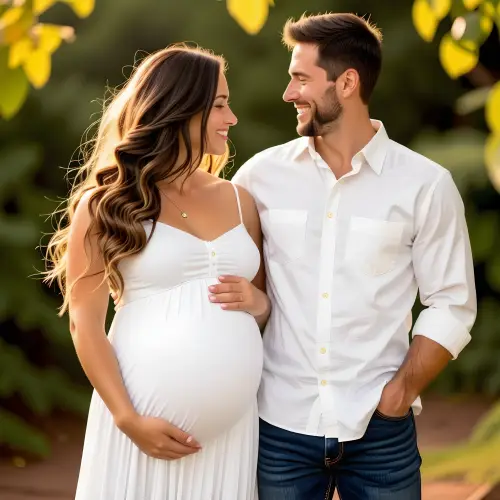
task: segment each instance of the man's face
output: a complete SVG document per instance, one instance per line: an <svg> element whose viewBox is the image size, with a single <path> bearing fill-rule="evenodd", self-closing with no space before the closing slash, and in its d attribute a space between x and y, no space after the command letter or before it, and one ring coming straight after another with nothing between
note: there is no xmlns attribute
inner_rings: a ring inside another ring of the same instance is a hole
<svg viewBox="0 0 500 500"><path fill-rule="evenodd" d="M293 49L289 72L291 80L283 96L285 102L293 102L297 110L297 118L298 122L297 129L298 134L302 136L316 136L323 135L332 129L341 116L343 109L336 92L336 86L334 82L328 80L326 71L317 65L318 55L318 48L312 44L303 44L299 43Z"/></svg>

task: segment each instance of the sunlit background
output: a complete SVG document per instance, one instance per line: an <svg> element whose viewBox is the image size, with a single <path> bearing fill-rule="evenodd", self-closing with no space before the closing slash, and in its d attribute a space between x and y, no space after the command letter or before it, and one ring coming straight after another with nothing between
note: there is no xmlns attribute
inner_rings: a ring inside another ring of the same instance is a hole
<svg viewBox="0 0 500 500"><path fill-rule="evenodd" d="M241 164L258 151L295 138L295 110L280 99L287 83L289 54L280 41L281 28L288 17L299 17L302 13L353 12L369 17L384 32L384 68L371 104L371 115L383 121L391 137L442 164L451 171L464 199L474 256L479 310L472 341L457 361L453 361L424 397L425 412L417 420L424 459L425 499L497 498L494 485L500 482L500 405L494 403L500 399L500 123L500 0L276 0L273 6L269 0L118 0L68 0L0 1L0 499L73 499L90 390L74 353L66 319L57 318L58 291L45 289L36 273L43 268L41 248L52 225L46 215L53 211L69 189L65 179L67 168L78 166L78 147L93 134L92 123L99 118L106 89L117 85L130 75L134 63L146 54L180 40L195 43L226 56L232 107L240 122L231 132L234 160L224 173L229 179Z"/></svg>

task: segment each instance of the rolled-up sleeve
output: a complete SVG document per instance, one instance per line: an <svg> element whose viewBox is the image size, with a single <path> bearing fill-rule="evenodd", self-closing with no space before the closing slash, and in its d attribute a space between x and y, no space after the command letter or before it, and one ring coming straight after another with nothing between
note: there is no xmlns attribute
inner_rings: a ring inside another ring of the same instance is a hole
<svg viewBox="0 0 500 500"><path fill-rule="evenodd" d="M471 339L470 332L476 317L477 306L472 255L462 200L457 188L449 172L444 170L429 190L422 205L418 210L416 234L413 244L413 265L422 304L426 307L419 316L413 328L413 336L420 335L431 339L447 349L455 360Z"/></svg>

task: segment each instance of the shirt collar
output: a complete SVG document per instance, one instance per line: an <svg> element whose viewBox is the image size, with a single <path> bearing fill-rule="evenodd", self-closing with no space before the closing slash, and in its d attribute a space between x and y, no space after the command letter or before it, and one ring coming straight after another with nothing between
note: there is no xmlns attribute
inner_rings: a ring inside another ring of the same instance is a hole
<svg viewBox="0 0 500 500"><path fill-rule="evenodd" d="M370 120L376 132L370 141L353 157L352 164L355 171L359 170L364 159L368 164L378 175L381 173L387 150L389 139L385 128L382 122L378 120ZM313 159L317 159L319 155L316 151L314 145L314 139L311 137L301 137L298 142L296 150L293 156L294 160L299 159L304 153L308 152Z"/></svg>

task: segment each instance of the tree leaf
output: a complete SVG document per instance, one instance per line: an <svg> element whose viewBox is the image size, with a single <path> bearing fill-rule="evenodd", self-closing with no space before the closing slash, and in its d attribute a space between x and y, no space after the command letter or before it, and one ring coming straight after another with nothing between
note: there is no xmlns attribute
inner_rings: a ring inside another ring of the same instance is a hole
<svg viewBox="0 0 500 500"><path fill-rule="evenodd" d="M85 18L89 16L93 11L95 7L95 0L65 0L71 7L77 15L81 18Z"/></svg>
<svg viewBox="0 0 500 500"><path fill-rule="evenodd" d="M55 4L59 0L33 0L33 10L35 14L37 16L41 14L47 10Z"/></svg>
<svg viewBox="0 0 500 500"><path fill-rule="evenodd" d="M484 0L463 0L463 3L465 7L469 10L473 10L477 8L482 2Z"/></svg>
<svg viewBox="0 0 500 500"><path fill-rule="evenodd" d="M25 6L20 7L13 7L7 10L0 18L0 43L2 44L9 45L24 37L31 27L33 23L34 17L32 11Z"/></svg>
<svg viewBox="0 0 500 500"><path fill-rule="evenodd" d="M34 49L34 44L32 40L29 36L25 36L16 42L11 45L9 52L9 59L8 64L9 68L13 69L19 67L26 60L29 55Z"/></svg>
<svg viewBox="0 0 500 500"><path fill-rule="evenodd" d="M31 84L36 88L41 88L46 84L50 76L51 70L51 54L40 48L36 48L25 61L23 65L24 70Z"/></svg>
<svg viewBox="0 0 500 500"><path fill-rule="evenodd" d="M490 17L491 18L492 18L496 15L494 2L493 1L483 0L482 5L482 9L485 15ZM499 3L496 0L495 1L495 3Z"/></svg>
<svg viewBox="0 0 500 500"><path fill-rule="evenodd" d="M428 0L414 0L412 8L412 15L413 23L417 32L423 40L430 42L432 41L436 32L439 22L439 20L427 1Z"/></svg>
<svg viewBox="0 0 500 500"><path fill-rule="evenodd" d="M447 16L450 11L452 4L452 0L428 0L431 8L436 16L438 20L442 20L443 18Z"/></svg>
<svg viewBox="0 0 500 500"><path fill-rule="evenodd" d="M485 114L487 123L491 131L495 133L500 133L500 82L497 82L492 88L489 94L488 99L486 103L485 110Z"/></svg>
<svg viewBox="0 0 500 500"><path fill-rule="evenodd" d="M491 134L488 138L486 142L485 151L485 162L487 173L493 185L498 192L500 192L500 133L495 134Z"/></svg>
<svg viewBox="0 0 500 500"><path fill-rule="evenodd" d="M61 44L62 40L60 31L59 27L55 25L45 24L39 24L34 27L32 31L37 40L37 48L38 48L50 54L57 50Z"/></svg>
<svg viewBox="0 0 500 500"><path fill-rule="evenodd" d="M262 28L267 20L269 9L269 0L227 0L227 8L229 13L247 33L254 35L258 33Z"/></svg>
<svg viewBox="0 0 500 500"><path fill-rule="evenodd" d="M27 97L29 89L28 81L25 74L21 68L9 69L8 64L9 51L7 47L0 47L0 114L4 119L9 119L17 113Z"/></svg>
<svg viewBox="0 0 500 500"><path fill-rule="evenodd" d="M478 62L478 54L477 45L469 42L458 43L448 34L441 39L439 50L439 55L442 66L451 78L455 79L465 74L474 69Z"/></svg>

